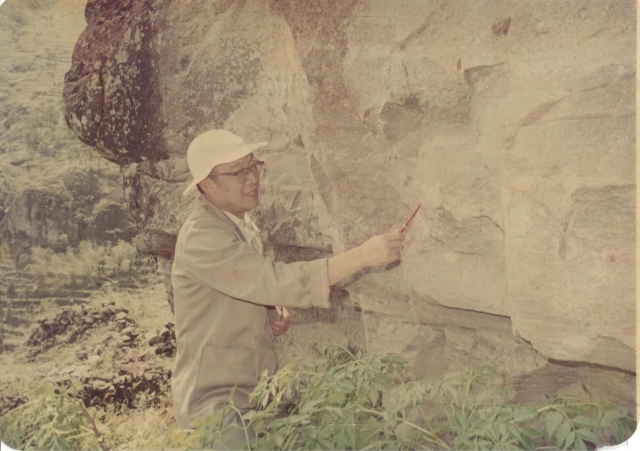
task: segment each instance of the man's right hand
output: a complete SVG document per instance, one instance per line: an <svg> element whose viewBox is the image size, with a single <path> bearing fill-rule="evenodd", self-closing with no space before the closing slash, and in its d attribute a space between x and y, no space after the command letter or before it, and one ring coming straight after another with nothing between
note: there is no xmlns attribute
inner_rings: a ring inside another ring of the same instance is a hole
<svg viewBox="0 0 640 451"><path fill-rule="evenodd" d="M405 235L397 231L395 232L373 236L359 247L362 265L366 267L384 266L397 261L400 257L399 252Z"/></svg>
<svg viewBox="0 0 640 451"><path fill-rule="evenodd" d="M351 249L328 259L328 277L330 286L336 284L345 278L366 267L379 266L383 266L396 261L400 258L400 248L404 239L404 235L399 232L399 228L394 227L395 232L373 236L362 245Z"/></svg>

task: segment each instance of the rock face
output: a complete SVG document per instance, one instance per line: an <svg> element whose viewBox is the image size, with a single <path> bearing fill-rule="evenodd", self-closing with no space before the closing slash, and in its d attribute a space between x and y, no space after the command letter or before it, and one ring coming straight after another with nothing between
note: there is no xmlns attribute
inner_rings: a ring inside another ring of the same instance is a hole
<svg viewBox="0 0 640 451"><path fill-rule="evenodd" d="M110 178L98 171L87 170L81 171L68 170L64 175L68 179L79 179L80 183L74 186L70 183L63 183L53 180L47 188L33 187L24 189L18 194L0 224L0 232L4 238L15 242L48 247L62 251L70 244L76 247L82 240L89 240L97 244L113 243L120 239L130 241L137 234L125 205L117 191L104 192L91 181ZM118 178L110 177L112 183L118 183Z"/></svg>
<svg viewBox="0 0 640 451"><path fill-rule="evenodd" d="M413 356L425 375L432 359L448 360L452 369L474 360L491 360L515 372L539 366L539 357L591 363L635 371L634 257L635 253L635 3L629 0L605 4L596 0L573 2L443 2L370 0L320 1L90 0L86 8L87 27L77 44L64 89L67 123L76 134L104 157L121 165L128 205L154 253L170 259L178 230L196 196L180 197L190 178L184 156L190 140L209 128L226 128L252 141L270 140L270 146L259 153L268 169L255 219L268 238L268 249L281 260L310 259L338 253L363 243L371 236L399 227L420 201L422 208L407 231L400 266L365 271L340 284L337 305L351 305L354 313L315 323L316 339L336 330L353 332L357 343L372 350L393 350ZM307 321L308 312L294 312Z"/></svg>

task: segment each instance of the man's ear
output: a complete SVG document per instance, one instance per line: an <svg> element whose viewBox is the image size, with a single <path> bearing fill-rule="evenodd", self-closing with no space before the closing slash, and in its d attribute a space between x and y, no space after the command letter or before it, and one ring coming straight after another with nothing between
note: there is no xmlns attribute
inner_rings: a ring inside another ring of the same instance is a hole
<svg viewBox="0 0 640 451"><path fill-rule="evenodd" d="M207 178L199 183L198 184L199 188L206 194L206 191L210 190L208 184L210 179Z"/></svg>

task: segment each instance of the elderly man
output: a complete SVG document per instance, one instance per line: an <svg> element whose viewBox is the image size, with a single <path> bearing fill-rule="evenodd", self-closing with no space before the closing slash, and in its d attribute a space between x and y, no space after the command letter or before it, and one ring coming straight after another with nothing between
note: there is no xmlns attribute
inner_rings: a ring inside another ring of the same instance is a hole
<svg viewBox="0 0 640 451"><path fill-rule="evenodd" d="M374 236L358 247L330 258L282 264L263 254L259 231L247 213L259 204L260 177L265 163L256 159L253 153L268 143L246 144L243 139L225 130L210 130L194 139L187 150L187 160L193 179L185 194L197 188L201 195L197 208L184 223L178 235L172 271L177 351L172 380L172 394L178 426L187 430L194 419L211 414L229 398L232 388L237 385L233 404L242 410L253 408L248 399L265 368L271 376L278 368L274 349L275 337L287 331L290 323L285 307L303 308L314 307L329 308L329 287L365 267L382 266L398 260L403 237L400 232ZM280 305L277 315L269 319L268 310Z"/></svg>

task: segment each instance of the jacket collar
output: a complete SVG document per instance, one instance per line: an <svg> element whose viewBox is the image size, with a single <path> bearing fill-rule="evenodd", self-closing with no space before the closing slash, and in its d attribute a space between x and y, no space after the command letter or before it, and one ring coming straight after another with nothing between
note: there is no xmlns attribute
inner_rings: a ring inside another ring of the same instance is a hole
<svg viewBox="0 0 640 451"><path fill-rule="evenodd" d="M199 208L203 208L205 209L216 217L222 220L226 224L230 226L243 241L246 241L244 235L241 231L236 223L232 219L227 216L224 211L207 199L204 195L200 195L199 204Z"/></svg>

